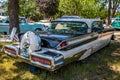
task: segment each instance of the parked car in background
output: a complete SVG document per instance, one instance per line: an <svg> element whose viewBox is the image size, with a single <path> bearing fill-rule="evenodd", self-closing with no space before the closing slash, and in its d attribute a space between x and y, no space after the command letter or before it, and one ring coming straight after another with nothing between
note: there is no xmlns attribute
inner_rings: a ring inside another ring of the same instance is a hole
<svg viewBox="0 0 120 80"><path fill-rule="evenodd" d="M111 23L112 28L120 29L120 16L116 16L118 17L112 18L112 25Z"/></svg>
<svg viewBox="0 0 120 80"><path fill-rule="evenodd" d="M18 34L17 36L16 34L17 28L15 27L13 27L11 33L9 35L5 35L1 34L0 37L0 43L5 42L5 43L8 42L9 43L10 42L17 41L21 40L18 38ZM19 36L20 37L22 37L22 33L21 36Z"/></svg>
<svg viewBox="0 0 120 80"><path fill-rule="evenodd" d="M48 27L49 25L50 27L51 21L48 19L44 20L39 20L41 21L35 23L39 24L41 24L45 25L44 29L45 31Z"/></svg>
<svg viewBox="0 0 120 80"><path fill-rule="evenodd" d="M1 16L0 14L0 23L7 19L7 16Z"/></svg>
<svg viewBox="0 0 120 80"><path fill-rule="evenodd" d="M20 17L19 19L19 23L20 33L24 33L28 31L34 31L41 30L45 27L44 26L43 24L32 23L28 23L25 17ZM0 33L9 34L9 18L8 18L2 23L0 23Z"/></svg>
<svg viewBox="0 0 120 80"><path fill-rule="evenodd" d="M102 20L98 19L58 19L56 20L51 22L51 24L48 28L47 31L43 31L39 33L36 34L30 31L29 31L24 34L22 39L20 43L18 44L19 43L8 45L7 44L4 48L4 52L9 55L14 57L18 57L25 62L29 63L30 64L50 71L54 71L65 65L74 61L77 61L85 59L93 53L97 51L106 46L108 46L113 38L114 33L113 31L115 30L111 29L104 29Z"/></svg>

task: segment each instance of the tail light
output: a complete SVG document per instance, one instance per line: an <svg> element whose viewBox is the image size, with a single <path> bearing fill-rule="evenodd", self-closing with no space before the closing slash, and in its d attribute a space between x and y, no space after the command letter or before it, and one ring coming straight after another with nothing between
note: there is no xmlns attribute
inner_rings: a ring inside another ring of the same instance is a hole
<svg viewBox="0 0 120 80"><path fill-rule="evenodd" d="M57 49L61 49L67 46L67 41L62 41L59 45L58 43Z"/></svg>
<svg viewBox="0 0 120 80"><path fill-rule="evenodd" d="M51 61L40 58L36 57L32 57L31 59L33 60L41 63L50 65L51 63Z"/></svg>
<svg viewBox="0 0 120 80"><path fill-rule="evenodd" d="M5 52L6 51L12 54L16 54L16 51L12 49L8 48L5 48Z"/></svg>

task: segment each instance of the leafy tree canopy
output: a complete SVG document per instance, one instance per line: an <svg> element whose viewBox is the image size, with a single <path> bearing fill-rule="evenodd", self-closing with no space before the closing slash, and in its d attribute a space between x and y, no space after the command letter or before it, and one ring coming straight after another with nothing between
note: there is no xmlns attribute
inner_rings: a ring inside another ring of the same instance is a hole
<svg viewBox="0 0 120 80"><path fill-rule="evenodd" d="M105 19L107 17L108 11L107 13L108 7L108 0L19 0L19 16L22 16L29 17L37 21L45 17L49 18L51 16L57 18L64 15L76 15L87 18L101 18ZM116 10L119 4L120 4L120 0L111 0L112 2L111 14L112 12L111 16L114 17L115 15L119 15L120 13L116 13ZM6 7L7 7L7 3L1 6L5 9L6 9L6 13L8 11Z"/></svg>
<svg viewBox="0 0 120 80"><path fill-rule="evenodd" d="M27 18L32 18L34 20L38 20L36 21L40 20L41 16L42 16L38 10L37 12L35 5L34 0L19 0L19 8L20 6L19 13L20 16L25 16Z"/></svg>
<svg viewBox="0 0 120 80"><path fill-rule="evenodd" d="M40 12L44 14L45 18L47 16L52 16L56 14L58 12L59 0L35 0L36 6L40 11Z"/></svg>
<svg viewBox="0 0 120 80"><path fill-rule="evenodd" d="M73 0L75 1L71 0L62 0L60 1L59 10L61 11L62 15L78 15L84 17L90 18L101 17L105 17L103 16L107 14L105 12L106 10L104 8L103 4L101 2L97 2L100 0L96 1L98 0ZM104 13L104 15L101 15L101 13Z"/></svg>

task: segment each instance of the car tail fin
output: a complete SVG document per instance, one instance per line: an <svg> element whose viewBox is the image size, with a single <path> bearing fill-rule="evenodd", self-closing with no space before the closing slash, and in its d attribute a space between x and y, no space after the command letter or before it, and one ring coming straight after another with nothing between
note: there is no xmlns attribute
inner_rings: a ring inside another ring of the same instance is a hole
<svg viewBox="0 0 120 80"><path fill-rule="evenodd" d="M59 45L58 43L57 49L61 49L67 46L67 41L62 41Z"/></svg>
<svg viewBox="0 0 120 80"><path fill-rule="evenodd" d="M16 33L17 29L18 28L14 27L13 28L10 35L10 39L13 40Z"/></svg>

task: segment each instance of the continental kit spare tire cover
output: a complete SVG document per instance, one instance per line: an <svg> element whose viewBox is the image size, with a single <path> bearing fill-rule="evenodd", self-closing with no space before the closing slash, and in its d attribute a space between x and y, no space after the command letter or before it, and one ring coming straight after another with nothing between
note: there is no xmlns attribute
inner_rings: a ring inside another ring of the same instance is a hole
<svg viewBox="0 0 120 80"><path fill-rule="evenodd" d="M34 35L36 34L30 31L29 31L27 32L23 35L20 45L21 54L22 53L24 53L28 55L29 54L37 50L40 50L41 48L41 44L40 46L41 42L40 36Z"/></svg>

